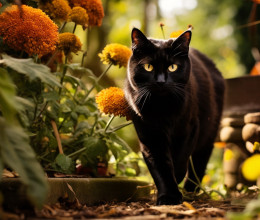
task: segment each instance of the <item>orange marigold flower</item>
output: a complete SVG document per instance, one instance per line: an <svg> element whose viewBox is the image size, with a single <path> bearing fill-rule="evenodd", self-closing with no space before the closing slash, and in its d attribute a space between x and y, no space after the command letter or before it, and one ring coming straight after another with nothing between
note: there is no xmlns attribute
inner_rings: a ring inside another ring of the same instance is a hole
<svg viewBox="0 0 260 220"><path fill-rule="evenodd" d="M170 38L176 38L180 36L184 31L182 30L177 30L179 31L175 31L170 34Z"/></svg>
<svg viewBox="0 0 260 220"><path fill-rule="evenodd" d="M22 13L17 5L13 5L13 6L6 8L4 12L0 16L0 36L2 36L5 43L11 48L17 50L24 51L31 56L36 54L40 57L51 52L55 50L58 39L58 28L56 24L43 12L39 9L36 9L29 6L21 5Z"/></svg>
<svg viewBox="0 0 260 220"><path fill-rule="evenodd" d="M71 9L67 0L52 0L48 1L40 1L39 5L39 9L40 8L53 19L62 20L67 21L67 20L69 16L70 11L71 13Z"/></svg>
<svg viewBox="0 0 260 220"><path fill-rule="evenodd" d="M89 26L101 26L103 17L104 17L104 12L101 0L70 0L70 2L73 7L78 6L85 8L87 12L89 19Z"/></svg>
<svg viewBox="0 0 260 220"><path fill-rule="evenodd" d="M75 7L73 7L71 12L69 16L70 20L71 21L75 23L76 24L82 25L83 29L87 28L88 26L89 18L87 13L85 9L79 6Z"/></svg>
<svg viewBox="0 0 260 220"><path fill-rule="evenodd" d="M104 64L108 64L119 65L120 68L122 66L126 67L129 59L132 53L130 49L127 47L123 45L115 43L111 44L109 44L101 51L103 52L98 54L98 55L101 59L101 60Z"/></svg>
<svg viewBox="0 0 260 220"><path fill-rule="evenodd" d="M260 0L251 0L255 3L260 4Z"/></svg>
<svg viewBox="0 0 260 220"><path fill-rule="evenodd" d="M67 55L71 53L72 52L77 53L81 48L82 44L80 40L75 34L66 32L67 33L63 33L59 34L59 38L58 42L57 47L59 50L63 50L65 55Z"/></svg>
<svg viewBox="0 0 260 220"><path fill-rule="evenodd" d="M99 92L96 97L96 102L100 111L106 114L118 116L126 117L127 120L130 120L130 114L129 107L124 95L124 91L120 88L116 87L109 87L111 88L104 89Z"/></svg>

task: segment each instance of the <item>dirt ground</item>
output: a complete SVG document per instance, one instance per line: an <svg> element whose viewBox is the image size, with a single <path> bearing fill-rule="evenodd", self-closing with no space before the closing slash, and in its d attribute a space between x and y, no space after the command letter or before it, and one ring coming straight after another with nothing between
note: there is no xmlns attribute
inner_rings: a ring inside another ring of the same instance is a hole
<svg viewBox="0 0 260 220"><path fill-rule="evenodd" d="M143 201L127 203L119 203L103 204L92 206L81 205L76 199L74 202L69 202L63 199L58 203L54 205L46 205L40 210L21 211L17 210L13 213L9 213L5 212L4 219L27 219L31 220L46 219L64 220L85 219L116 219L135 220L172 219L226 219L227 212L241 212L244 208L248 201L257 197L257 193L247 195L240 195L231 199L219 200L203 200L199 199L195 201L184 202L183 204L170 206L155 206L155 202L153 200L149 201Z"/></svg>

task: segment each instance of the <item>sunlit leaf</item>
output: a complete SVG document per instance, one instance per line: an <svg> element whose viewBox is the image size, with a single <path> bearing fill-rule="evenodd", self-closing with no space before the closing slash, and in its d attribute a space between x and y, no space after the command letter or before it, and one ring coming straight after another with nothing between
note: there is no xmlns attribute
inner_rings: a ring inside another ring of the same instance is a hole
<svg viewBox="0 0 260 220"><path fill-rule="evenodd" d="M43 82L52 86L56 86L60 87L61 86L57 78L51 73L49 68L46 65L40 64L35 63L31 58L27 59L19 59L11 57L5 54L2 54L3 59L1 61L0 59L0 63L4 64L10 68L20 73L27 75L30 79L31 80L33 80L37 78L41 80Z"/></svg>
<svg viewBox="0 0 260 220"><path fill-rule="evenodd" d="M126 142L117 135L115 133L111 133L109 136L110 139L114 142L122 146L123 147L123 151L124 150L128 153L130 153L132 150Z"/></svg>

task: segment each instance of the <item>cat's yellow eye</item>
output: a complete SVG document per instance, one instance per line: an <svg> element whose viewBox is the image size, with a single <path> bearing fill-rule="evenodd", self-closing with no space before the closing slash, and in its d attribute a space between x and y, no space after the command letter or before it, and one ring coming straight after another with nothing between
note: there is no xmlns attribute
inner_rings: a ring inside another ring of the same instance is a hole
<svg viewBox="0 0 260 220"><path fill-rule="evenodd" d="M168 69L170 72L173 72L177 70L178 66L175 64L173 64L169 66Z"/></svg>
<svg viewBox="0 0 260 220"><path fill-rule="evenodd" d="M153 70L153 66L150 64L144 64L144 69L149 72L151 72Z"/></svg>

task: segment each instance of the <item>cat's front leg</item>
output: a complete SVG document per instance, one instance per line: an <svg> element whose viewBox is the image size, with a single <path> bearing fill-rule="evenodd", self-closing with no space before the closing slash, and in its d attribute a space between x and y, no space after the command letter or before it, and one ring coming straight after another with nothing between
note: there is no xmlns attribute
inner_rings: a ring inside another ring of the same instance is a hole
<svg viewBox="0 0 260 220"><path fill-rule="evenodd" d="M142 152L146 163L153 178L156 185L158 191L157 200L157 205L173 205L182 203L182 195L179 190L175 177L173 163L167 148L165 147L161 147L153 145L149 147L141 143Z"/></svg>

